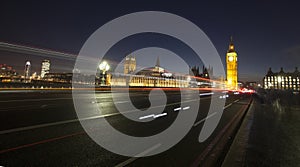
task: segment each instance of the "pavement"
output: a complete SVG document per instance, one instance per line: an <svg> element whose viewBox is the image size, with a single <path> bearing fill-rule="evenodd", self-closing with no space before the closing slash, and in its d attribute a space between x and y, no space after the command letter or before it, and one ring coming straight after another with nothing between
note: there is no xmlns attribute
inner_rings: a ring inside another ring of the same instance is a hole
<svg viewBox="0 0 300 167"><path fill-rule="evenodd" d="M258 166L275 167L280 166L293 167L300 166L300 130L299 132L300 124L300 106L284 103L284 101L278 96L271 101L265 102L260 98L255 98L234 140L222 165L222 166L226 167L230 166L231 167L245 166L254 167Z"/></svg>

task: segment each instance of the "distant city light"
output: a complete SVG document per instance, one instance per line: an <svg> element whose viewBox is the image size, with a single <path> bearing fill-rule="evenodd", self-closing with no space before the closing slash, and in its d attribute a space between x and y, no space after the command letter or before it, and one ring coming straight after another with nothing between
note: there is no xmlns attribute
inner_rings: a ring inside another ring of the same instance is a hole
<svg viewBox="0 0 300 167"><path fill-rule="evenodd" d="M44 60L42 61L41 72L41 78L44 78L46 74L48 74L50 71L50 61L48 60Z"/></svg>
<svg viewBox="0 0 300 167"><path fill-rule="evenodd" d="M107 71L111 68L110 67L106 61L104 61L99 65L99 69L103 71Z"/></svg>

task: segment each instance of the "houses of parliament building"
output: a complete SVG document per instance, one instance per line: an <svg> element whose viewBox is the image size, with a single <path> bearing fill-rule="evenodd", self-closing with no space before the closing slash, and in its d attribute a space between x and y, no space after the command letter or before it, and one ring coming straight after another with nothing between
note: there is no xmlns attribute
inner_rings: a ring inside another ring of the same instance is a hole
<svg viewBox="0 0 300 167"><path fill-rule="evenodd" d="M134 56L130 55L125 58L124 65L124 73L112 73L107 75L107 77L106 84L110 86L119 86L142 87L189 87L190 80L189 75L174 75L173 73L169 72L160 66L159 56L154 67L145 68L137 72L136 71L136 59Z"/></svg>
<svg viewBox="0 0 300 167"><path fill-rule="evenodd" d="M106 85L111 86L151 87L204 87L211 86L212 84L209 79L213 77L213 68L211 67L207 68L203 66L202 73L199 72L199 67L190 67L190 74L176 74L168 71L161 67L159 57L157 57L156 63L154 67L145 68L139 71L136 71L136 66L137 62L135 56L130 55L125 58L124 63L124 68L123 73L111 73L107 74L106 79ZM226 82L227 88L235 90L238 88L238 72L237 53L236 53L232 38L231 38L228 51L226 55L226 63L227 71Z"/></svg>

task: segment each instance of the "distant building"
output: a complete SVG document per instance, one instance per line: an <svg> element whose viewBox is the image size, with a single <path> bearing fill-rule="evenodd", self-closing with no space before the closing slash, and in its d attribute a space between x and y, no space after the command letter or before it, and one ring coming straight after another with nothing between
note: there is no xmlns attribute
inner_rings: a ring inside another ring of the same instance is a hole
<svg viewBox="0 0 300 167"><path fill-rule="evenodd" d="M25 82L29 81L30 79L30 71L31 65L30 61L26 61L25 66L24 72L24 76Z"/></svg>
<svg viewBox="0 0 300 167"><path fill-rule="evenodd" d="M50 72L50 60L43 60L41 66L41 78L44 78L46 76L44 75Z"/></svg>
<svg viewBox="0 0 300 167"><path fill-rule="evenodd" d="M238 73L237 52L235 50L235 45L234 47L232 36L230 41L229 48L226 55L227 74L227 87L230 89L238 89Z"/></svg>
<svg viewBox="0 0 300 167"><path fill-rule="evenodd" d="M136 69L136 58L130 55L125 58L124 69L124 74L133 74Z"/></svg>
<svg viewBox="0 0 300 167"><path fill-rule="evenodd" d="M71 83L72 81L73 73L46 73L44 77L44 79L50 82L68 83Z"/></svg>
<svg viewBox="0 0 300 167"><path fill-rule="evenodd" d="M17 73L13 68L12 66L9 66L5 64L0 64L0 77L9 77L16 76L17 74Z"/></svg>
<svg viewBox="0 0 300 167"><path fill-rule="evenodd" d="M263 87L266 89L274 89L285 90L289 90L300 91L300 72L299 72L297 67L296 67L294 72L284 72L282 67L280 71L275 73L269 67L269 69L266 75L263 80Z"/></svg>
<svg viewBox="0 0 300 167"><path fill-rule="evenodd" d="M203 66L202 69L202 74L200 75L202 78L206 78L209 79L213 77L213 68L209 66L208 68L207 68Z"/></svg>
<svg viewBox="0 0 300 167"><path fill-rule="evenodd" d="M257 82L253 81L249 81L245 82L245 83L244 87L248 89L255 89L259 88L259 84Z"/></svg>
<svg viewBox="0 0 300 167"><path fill-rule="evenodd" d="M195 66L194 67L190 67L190 70L191 74L189 75L192 75L196 77L199 77L200 75L199 67Z"/></svg>
<svg viewBox="0 0 300 167"><path fill-rule="evenodd" d="M9 66L5 64L0 64L0 82L13 82L17 80L18 80L17 72L14 70L12 66Z"/></svg>
<svg viewBox="0 0 300 167"><path fill-rule="evenodd" d="M169 72L160 66L160 61L158 56L156 62L156 63L154 67L151 67L145 68L137 72L136 75L140 75L152 77L157 77L172 78L173 76L173 74Z"/></svg>
<svg viewBox="0 0 300 167"><path fill-rule="evenodd" d="M204 66L202 66L202 73L200 73L199 67L195 66L191 68L190 69L192 73L190 74L193 75L196 77L200 77L204 78L209 79L212 77L213 73L213 68L209 66L208 68Z"/></svg>
<svg viewBox="0 0 300 167"><path fill-rule="evenodd" d="M34 80L38 79L38 77L37 72L33 72L31 76L31 79L35 79Z"/></svg>
<svg viewBox="0 0 300 167"><path fill-rule="evenodd" d="M147 68L145 68L139 71L135 72L136 64L136 60L132 56L128 56L125 60L124 69L124 74L116 73L112 73L107 76L107 80L106 84L112 86L131 86L136 87L134 86L143 87L188 87L189 85L188 75L176 75L176 76L172 73L166 70L160 66L160 62L159 57L157 58L155 66Z"/></svg>

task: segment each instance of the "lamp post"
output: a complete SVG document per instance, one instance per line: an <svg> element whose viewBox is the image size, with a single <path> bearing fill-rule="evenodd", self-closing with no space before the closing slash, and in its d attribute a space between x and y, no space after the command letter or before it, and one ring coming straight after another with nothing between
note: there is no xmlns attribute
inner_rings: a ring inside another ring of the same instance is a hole
<svg viewBox="0 0 300 167"><path fill-rule="evenodd" d="M99 66L99 68L102 72L101 85L105 85L105 81L104 83L105 79L105 75L106 71L108 71L110 68L109 64L105 61L103 61Z"/></svg>

